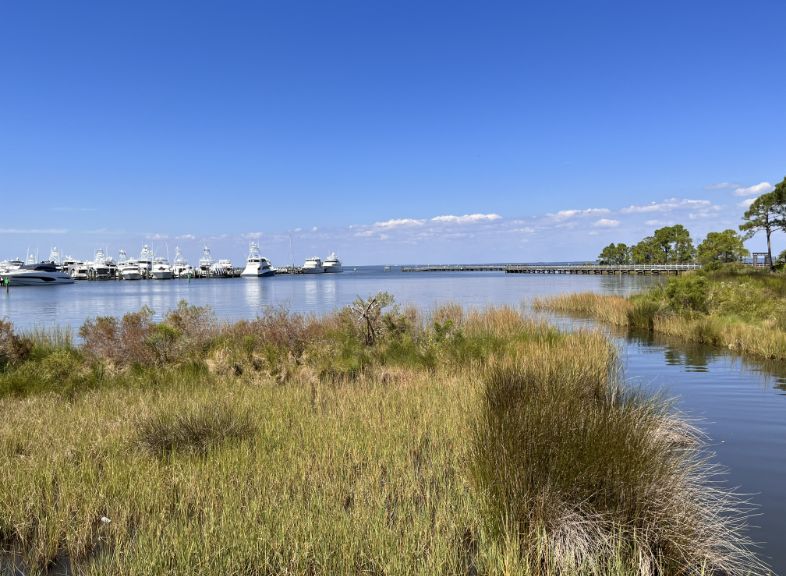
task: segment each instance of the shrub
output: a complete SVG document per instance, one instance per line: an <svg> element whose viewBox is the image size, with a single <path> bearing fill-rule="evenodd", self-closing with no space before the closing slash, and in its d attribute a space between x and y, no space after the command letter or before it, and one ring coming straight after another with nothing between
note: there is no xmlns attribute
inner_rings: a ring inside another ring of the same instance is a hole
<svg viewBox="0 0 786 576"><path fill-rule="evenodd" d="M145 365L154 363L156 359L155 351L147 344L154 325L152 321L153 311L145 305L139 312L125 314L120 321L113 317L99 317L94 320L88 320L80 327L79 334L83 341L83 349L87 356L102 361L107 361L121 367L135 365Z"/></svg>
<svg viewBox="0 0 786 576"><path fill-rule="evenodd" d="M670 279L665 289L665 293L672 309L679 312L683 311L694 312L707 312L708 284L704 276L697 274L687 274Z"/></svg>
<svg viewBox="0 0 786 576"><path fill-rule="evenodd" d="M0 319L0 370L11 364L22 362L28 358L32 350L33 346L32 341L28 338L15 334L12 323L4 320Z"/></svg>

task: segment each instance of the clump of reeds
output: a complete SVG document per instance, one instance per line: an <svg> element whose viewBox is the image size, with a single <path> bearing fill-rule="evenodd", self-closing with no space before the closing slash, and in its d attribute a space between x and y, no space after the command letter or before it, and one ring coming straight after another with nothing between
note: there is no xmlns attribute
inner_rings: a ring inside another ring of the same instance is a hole
<svg viewBox="0 0 786 576"><path fill-rule="evenodd" d="M699 432L670 414L668 404L657 398L646 398L621 386L614 351L603 337L590 333L577 333L554 340L537 341L521 348L517 355L488 368L483 377L483 407L474 428L473 471L478 487L486 493L493 527L502 538L515 538L532 573L546 566L555 574L608 574L623 566L643 574L750 573L762 571L740 531L741 521L735 498L712 484L716 470L709 464Z"/></svg>
<svg viewBox="0 0 786 576"><path fill-rule="evenodd" d="M532 302L533 309L539 311L551 311L561 313L568 313L598 319L619 326L627 326L629 321L629 314L633 311L633 306L629 300L621 296L592 293L578 293L561 295L545 298L537 298Z"/></svg>
<svg viewBox="0 0 786 576"><path fill-rule="evenodd" d="M137 443L144 450L155 455L165 455L174 451L184 451L198 453L204 453L212 447L230 441L237 441L249 439L256 433L256 427L249 413L243 408L226 403L219 402L212 404L203 404L181 407L175 412L168 407L156 411L139 419L136 424Z"/></svg>

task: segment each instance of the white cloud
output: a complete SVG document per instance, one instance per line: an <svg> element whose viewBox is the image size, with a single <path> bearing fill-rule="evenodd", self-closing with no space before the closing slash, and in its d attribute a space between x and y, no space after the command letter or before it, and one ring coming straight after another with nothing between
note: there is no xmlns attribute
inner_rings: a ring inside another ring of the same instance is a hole
<svg viewBox="0 0 786 576"><path fill-rule="evenodd" d="M174 237L178 240L195 240L196 236L192 234L184 234Z"/></svg>
<svg viewBox="0 0 786 576"><path fill-rule="evenodd" d="M756 199L754 198L750 198L743 200L736 205L741 208L748 209Z"/></svg>
<svg viewBox="0 0 786 576"><path fill-rule="evenodd" d="M752 186L744 187L737 187L734 191L734 195L739 196L758 196L762 194L768 193L774 190L774 186L768 182L761 182Z"/></svg>
<svg viewBox="0 0 786 576"><path fill-rule="evenodd" d="M41 229L35 228L29 229L7 228L0 228L0 234L50 234L55 235L64 234L68 233L68 229L56 228L49 228Z"/></svg>
<svg viewBox="0 0 786 576"><path fill-rule="evenodd" d="M165 240L169 239L169 235L160 233L150 233L145 235L146 240L151 240L156 241Z"/></svg>
<svg viewBox="0 0 786 576"><path fill-rule="evenodd" d="M421 219L401 218L403 219L392 219L385 221L373 223L373 226L377 228L388 229L405 228L409 227L422 226L425 221Z"/></svg>
<svg viewBox="0 0 786 576"><path fill-rule="evenodd" d="M486 214L477 213L473 214L468 214L460 216L452 215L442 215L431 218L432 222L446 223L463 224L498 220L502 218L499 214L491 213Z"/></svg>
<svg viewBox="0 0 786 576"><path fill-rule="evenodd" d="M738 188L739 184L728 182L720 182L711 184L704 186L705 190L722 190Z"/></svg>
<svg viewBox="0 0 786 576"><path fill-rule="evenodd" d="M564 220L576 217L598 216L599 215L607 214L611 211L606 208L590 208L586 209L574 209L562 210L556 213L547 215L556 220Z"/></svg>
<svg viewBox="0 0 786 576"><path fill-rule="evenodd" d="M699 200L671 198L658 203L653 203L642 205L632 205L621 209L619 213L628 214L637 214L659 212L668 212L679 209L699 209L712 207L712 203L707 200Z"/></svg>
<svg viewBox="0 0 786 576"><path fill-rule="evenodd" d="M526 227L522 227L510 229L510 233L521 234L530 235L535 233L536 229L534 227L528 226L524 226Z"/></svg>
<svg viewBox="0 0 786 576"><path fill-rule="evenodd" d="M600 219L593 223L593 227L602 228L613 228L619 226L620 221L615 219L608 219L604 218Z"/></svg>
<svg viewBox="0 0 786 576"><path fill-rule="evenodd" d="M261 232L249 232L241 234L241 238L245 239L246 240L258 240L261 238L262 234Z"/></svg>

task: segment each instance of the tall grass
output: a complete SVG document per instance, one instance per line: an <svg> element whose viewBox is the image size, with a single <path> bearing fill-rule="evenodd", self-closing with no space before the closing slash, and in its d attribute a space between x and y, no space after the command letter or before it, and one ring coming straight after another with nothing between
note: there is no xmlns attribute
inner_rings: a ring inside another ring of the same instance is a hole
<svg viewBox="0 0 786 576"><path fill-rule="evenodd" d="M518 541L530 571L536 574L543 565L558 574L609 574L621 567L642 574L743 573L757 563L746 547L737 518L737 503L726 493L708 488L713 471L702 448L701 434L669 413L667 404L656 398L646 398L621 386L612 348L598 334L575 334L545 345L538 343L521 350L521 355L490 368L485 374L481 415L475 422L473 470L479 486L486 492L495 531ZM558 358L562 361L542 362L543 357Z"/></svg>
<svg viewBox="0 0 786 576"><path fill-rule="evenodd" d="M733 523L737 516L706 476L714 471L701 457L701 438L660 403L624 389L619 379L614 351L603 337L593 333L565 334L505 307L469 313L450 305L428 315L392 308L375 318L374 343L368 345L366 327L346 309L320 319L274 311L254 321L222 326L207 311L184 306L158 324L144 313L112 322L99 319L82 328L83 342L11 358L0 375L0 551L33 575L58 560L78 574L623 574L639 573L680 574L723 569L731 573L762 572ZM40 374L54 374L74 381L69 393L57 387L56 378Z"/></svg>

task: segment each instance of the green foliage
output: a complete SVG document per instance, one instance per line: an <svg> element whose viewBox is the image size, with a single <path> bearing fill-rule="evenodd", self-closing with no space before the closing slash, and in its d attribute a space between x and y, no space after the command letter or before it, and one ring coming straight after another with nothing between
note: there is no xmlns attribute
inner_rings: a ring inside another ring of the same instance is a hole
<svg viewBox="0 0 786 576"><path fill-rule="evenodd" d="M617 244L611 243L603 249L598 258L598 263L605 265L623 265L631 263L632 259L631 248L622 242Z"/></svg>
<svg viewBox="0 0 786 576"><path fill-rule="evenodd" d="M707 312L708 290L708 282L702 275L696 274L687 274L670 279L665 289L665 293L669 304L673 310L677 311L702 312Z"/></svg>
<svg viewBox="0 0 786 576"><path fill-rule="evenodd" d="M673 226L668 226L655 230L652 236L646 237L632 248L632 259L637 264L673 264L688 263L692 261L695 255L695 250L689 232L684 226L678 224Z"/></svg>
<svg viewBox="0 0 786 576"><path fill-rule="evenodd" d="M700 263L706 266L718 266L724 263L738 262L744 257L750 254L743 244L743 238L735 231L731 229L727 229L722 232L709 232L705 240L700 243L697 250L697 257Z"/></svg>

